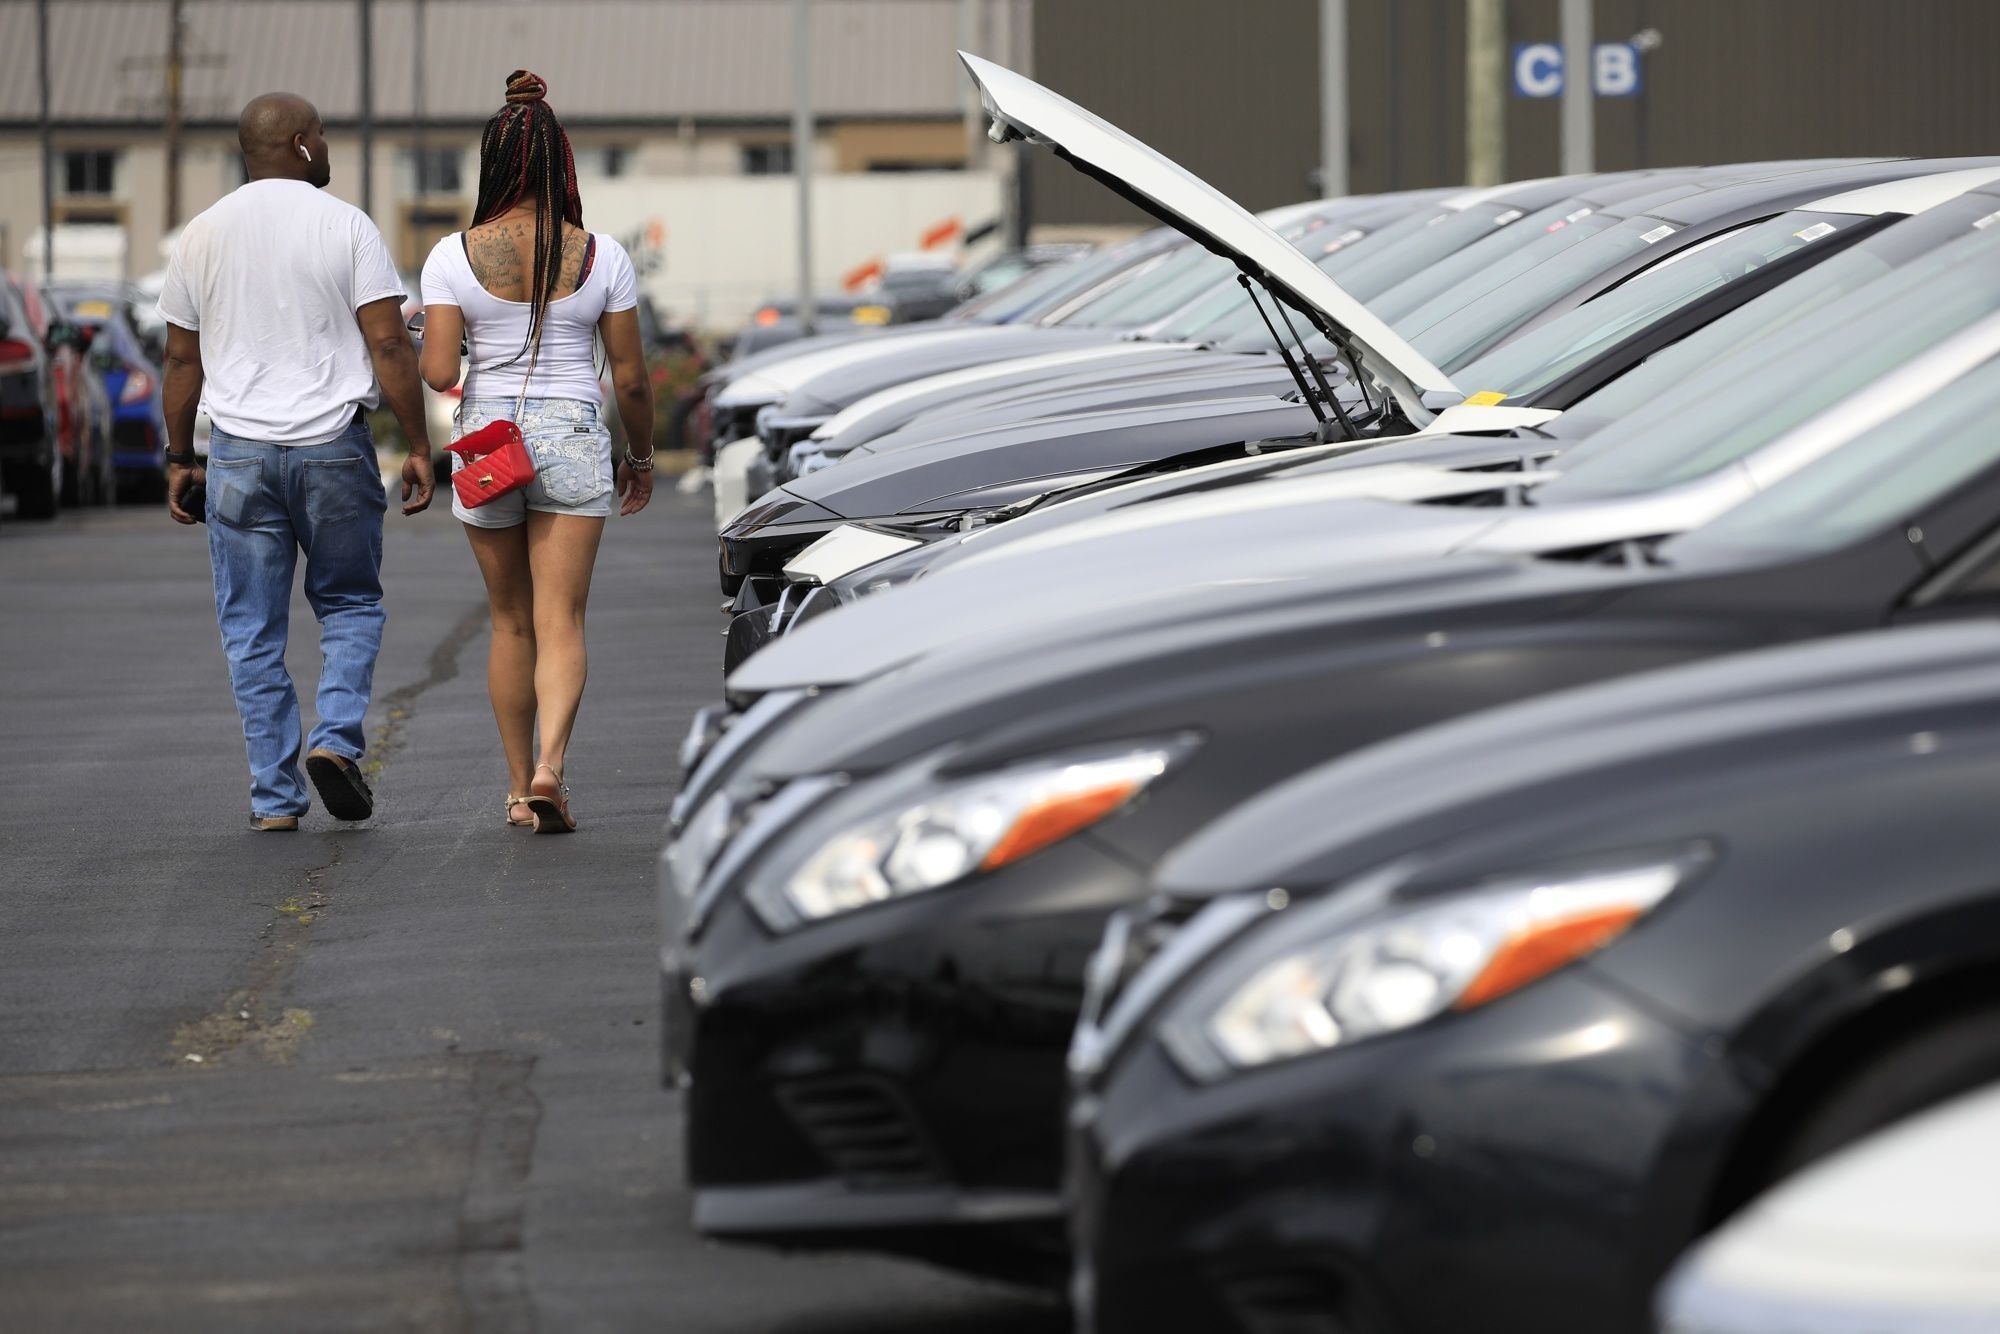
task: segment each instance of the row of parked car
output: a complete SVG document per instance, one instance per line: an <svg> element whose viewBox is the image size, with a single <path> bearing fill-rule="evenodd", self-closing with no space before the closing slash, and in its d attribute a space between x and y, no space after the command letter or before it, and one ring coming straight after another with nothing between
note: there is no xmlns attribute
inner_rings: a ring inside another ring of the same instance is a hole
<svg viewBox="0 0 2000 1334"><path fill-rule="evenodd" d="M1090 247L1077 243L1046 243L1003 250L978 263L960 269L948 255L921 252L891 256L880 264L880 273L860 290L821 294L815 301L815 329L859 333L890 326L933 321L1014 283L1042 267L1080 256ZM776 297L761 303L731 342L732 351L743 358L804 337L796 297Z"/></svg>
<svg viewBox="0 0 2000 1334"><path fill-rule="evenodd" d="M1018 73L965 56L998 136L1042 144L1160 219L1161 231L1041 272L936 322L743 357L710 377L717 472L745 471L753 501L720 525L720 576L731 616L723 702L695 718L660 874L667 1075L682 1099L696 1225L709 1234L793 1246L869 1246L1068 1290L1083 1330L1317 1331L1973 1329L2000 1323L1991 1211L1936 1203L1994 1101L1942 1114L1939 1148L1847 1146L2000 1078L2000 622L2000 158L1766 162L1313 202L1256 218L1158 153ZM1931 1207L1919 1268L1900 1223Z"/></svg>
<svg viewBox="0 0 2000 1334"><path fill-rule="evenodd" d="M12 496L17 517L47 520L61 508L163 498L164 477L160 455L166 440L161 391L162 339L139 333L140 313L152 304L137 289L114 283L62 280L45 284L0 272L0 490Z"/></svg>

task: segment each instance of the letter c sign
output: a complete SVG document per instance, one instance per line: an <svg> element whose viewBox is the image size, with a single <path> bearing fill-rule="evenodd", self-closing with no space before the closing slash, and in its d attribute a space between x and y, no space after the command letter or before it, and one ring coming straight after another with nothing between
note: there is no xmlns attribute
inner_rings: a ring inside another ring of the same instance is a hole
<svg viewBox="0 0 2000 1334"><path fill-rule="evenodd" d="M1516 95L1529 98L1550 98L1560 94L1563 81L1563 50L1557 43L1521 43L1514 46L1512 68Z"/></svg>

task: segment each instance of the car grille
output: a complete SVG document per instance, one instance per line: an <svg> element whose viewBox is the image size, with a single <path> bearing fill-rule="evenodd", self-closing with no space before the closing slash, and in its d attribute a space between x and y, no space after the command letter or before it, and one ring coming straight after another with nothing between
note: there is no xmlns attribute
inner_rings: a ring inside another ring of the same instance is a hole
<svg viewBox="0 0 2000 1334"><path fill-rule="evenodd" d="M778 1086L775 1093L781 1106L838 1175L857 1188L889 1188L933 1184L944 1179L939 1157L927 1138L913 1110L893 1084L863 1076L838 1076L789 1082Z"/></svg>
<svg viewBox="0 0 2000 1334"><path fill-rule="evenodd" d="M1208 1278L1241 1334L1387 1334L1389 1324L1337 1266L1324 1267L1299 1261L1260 1260L1212 1267Z"/></svg>

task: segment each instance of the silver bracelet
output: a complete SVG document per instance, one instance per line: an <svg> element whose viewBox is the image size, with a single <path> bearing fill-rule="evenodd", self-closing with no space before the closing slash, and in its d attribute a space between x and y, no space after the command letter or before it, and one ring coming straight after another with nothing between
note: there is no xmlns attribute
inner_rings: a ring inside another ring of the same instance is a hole
<svg viewBox="0 0 2000 1334"><path fill-rule="evenodd" d="M634 456L628 448L625 457L625 462L636 472L652 472L655 467L654 453L650 453L642 459Z"/></svg>

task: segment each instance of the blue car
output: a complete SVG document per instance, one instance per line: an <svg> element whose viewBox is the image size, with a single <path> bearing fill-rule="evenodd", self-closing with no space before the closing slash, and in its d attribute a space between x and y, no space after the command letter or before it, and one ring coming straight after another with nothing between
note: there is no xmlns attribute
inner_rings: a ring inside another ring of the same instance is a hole
<svg viewBox="0 0 2000 1334"><path fill-rule="evenodd" d="M51 295L89 339L89 365L101 381L112 408L113 465L121 498L154 500L164 498L163 451L167 442L159 367L136 330L132 318L133 303L140 298L135 291L117 285L57 283L51 287Z"/></svg>

